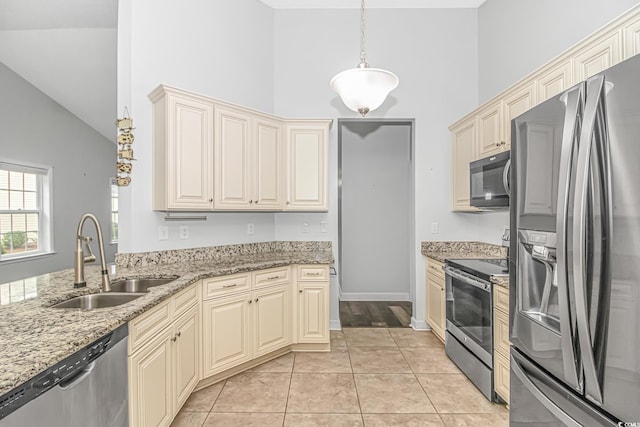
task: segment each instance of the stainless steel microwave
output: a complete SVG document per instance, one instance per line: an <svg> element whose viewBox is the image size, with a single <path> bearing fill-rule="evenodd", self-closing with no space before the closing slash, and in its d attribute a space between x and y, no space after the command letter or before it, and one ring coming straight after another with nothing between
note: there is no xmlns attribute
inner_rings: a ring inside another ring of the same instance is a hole
<svg viewBox="0 0 640 427"><path fill-rule="evenodd" d="M470 163L470 205L482 209L508 209L509 205L509 190L510 151L507 151L474 161Z"/></svg>

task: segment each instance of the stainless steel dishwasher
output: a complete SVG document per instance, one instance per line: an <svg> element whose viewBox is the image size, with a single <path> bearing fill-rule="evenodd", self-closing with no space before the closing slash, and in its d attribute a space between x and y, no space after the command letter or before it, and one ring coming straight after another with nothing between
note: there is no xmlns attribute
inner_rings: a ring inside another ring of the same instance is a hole
<svg viewBox="0 0 640 427"><path fill-rule="evenodd" d="M128 333L127 323L65 359L8 393L0 397L0 427L34 427L38 426L57 427L128 427L127 337Z"/></svg>

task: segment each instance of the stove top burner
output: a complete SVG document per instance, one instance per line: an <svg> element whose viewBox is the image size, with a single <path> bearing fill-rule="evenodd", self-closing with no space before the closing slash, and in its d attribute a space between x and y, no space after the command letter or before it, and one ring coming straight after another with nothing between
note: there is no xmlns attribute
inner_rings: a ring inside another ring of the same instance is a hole
<svg viewBox="0 0 640 427"><path fill-rule="evenodd" d="M461 270L485 280L489 281L491 275L501 276L508 275L508 259L446 259L446 264L454 268Z"/></svg>

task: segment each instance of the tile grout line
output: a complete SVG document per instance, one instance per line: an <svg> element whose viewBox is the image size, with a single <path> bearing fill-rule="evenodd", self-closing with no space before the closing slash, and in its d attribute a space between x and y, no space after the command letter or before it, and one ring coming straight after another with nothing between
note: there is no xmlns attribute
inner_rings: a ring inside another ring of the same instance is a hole
<svg viewBox="0 0 640 427"><path fill-rule="evenodd" d="M349 364L350 368L355 391L356 393L356 397L358 402L359 412L360 417L364 427L364 418L357 385L353 368L353 365L351 360L351 356L349 351L349 347L347 339L346 334L344 334L344 327L343 329L343 333L345 341L345 345L347 356L349 360Z"/></svg>
<svg viewBox="0 0 640 427"><path fill-rule="evenodd" d="M284 415L283 413L282 427L284 427L285 422L288 411L288 403L291 390L292 380L293 382L293 377L297 355L295 352L292 352L293 356L293 360L291 368L289 384L287 395L285 402Z"/></svg>

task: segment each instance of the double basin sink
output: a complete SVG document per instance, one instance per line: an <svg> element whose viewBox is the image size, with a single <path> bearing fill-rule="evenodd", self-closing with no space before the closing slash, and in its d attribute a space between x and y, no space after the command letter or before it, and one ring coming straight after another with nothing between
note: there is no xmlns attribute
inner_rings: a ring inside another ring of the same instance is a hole
<svg viewBox="0 0 640 427"><path fill-rule="evenodd" d="M75 297L52 306L52 308L80 308L86 310L90 310L100 308L112 307L124 304L134 300L144 295L148 292L149 288L166 284L177 279L177 277L169 278L140 278L120 280L111 283L111 291L106 293L91 294Z"/></svg>

